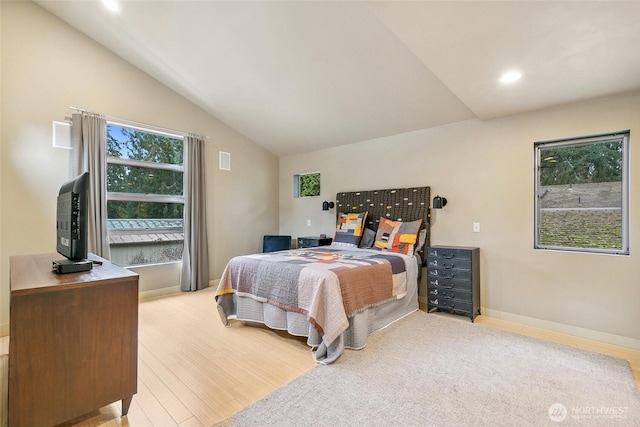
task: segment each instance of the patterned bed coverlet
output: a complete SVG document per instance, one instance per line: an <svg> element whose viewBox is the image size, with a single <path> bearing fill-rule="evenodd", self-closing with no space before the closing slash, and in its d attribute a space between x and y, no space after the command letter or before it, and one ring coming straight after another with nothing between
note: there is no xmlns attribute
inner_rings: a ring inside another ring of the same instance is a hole
<svg viewBox="0 0 640 427"><path fill-rule="evenodd" d="M328 346L349 327L348 317L366 308L404 297L407 291L407 268L416 263L414 258L404 255L380 251L331 247L318 247L235 257L226 266L216 293L216 300L222 310L221 297L235 294L271 304L288 311L302 313L322 336L322 341ZM233 313L224 313L224 322Z"/></svg>

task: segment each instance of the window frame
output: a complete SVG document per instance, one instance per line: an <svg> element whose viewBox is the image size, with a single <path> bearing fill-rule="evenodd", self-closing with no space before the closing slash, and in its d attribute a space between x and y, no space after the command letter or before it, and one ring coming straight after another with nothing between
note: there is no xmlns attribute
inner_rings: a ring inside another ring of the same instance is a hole
<svg viewBox="0 0 640 427"><path fill-rule="evenodd" d="M301 173L293 175L293 197L296 198L319 197L321 193L321 172L317 171L313 172ZM302 195L300 185L301 187L301 177L309 175L318 175L318 194L312 195Z"/></svg>
<svg viewBox="0 0 640 427"><path fill-rule="evenodd" d="M630 254L629 230L630 182L630 130L615 132L545 141L534 142L534 250L550 250L597 254L622 255L626 256ZM621 193L622 199L621 214L622 228L621 247L612 249L604 248L576 247L541 244L542 189L541 190L542 149L569 147L581 146L609 142L613 140L620 140L622 148Z"/></svg>
<svg viewBox="0 0 640 427"><path fill-rule="evenodd" d="M151 162L140 160L122 158L111 156L107 156L106 161L106 168L112 165L141 168L152 170L162 170L182 173L184 177L184 135L175 134L156 129L152 126L144 127L138 125L134 125L121 121L107 120L106 126L113 126L161 136L174 139L180 139L183 143L183 165L174 164ZM106 191L106 201L138 202L145 203L165 203L182 204L184 210L185 199L184 194L184 178L182 195L170 195ZM144 233L163 233L171 230L160 228L147 228ZM118 230L107 230L108 233L121 234L134 234L136 233ZM182 261L178 259L161 262L155 262L152 264L168 264ZM136 267L149 264L131 264L126 267ZM182 223L181 232L184 233L184 218Z"/></svg>
<svg viewBox="0 0 640 427"><path fill-rule="evenodd" d="M107 201L151 202L166 203L180 203L184 205L184 193L182 196L138 193L116 192L111 192L107 191ZM165 170L184 173L184 165L174 165L163 163L147 162L138 160L124 159L111 156L107 156L107 165L117 165L157 170Z"/></svg>

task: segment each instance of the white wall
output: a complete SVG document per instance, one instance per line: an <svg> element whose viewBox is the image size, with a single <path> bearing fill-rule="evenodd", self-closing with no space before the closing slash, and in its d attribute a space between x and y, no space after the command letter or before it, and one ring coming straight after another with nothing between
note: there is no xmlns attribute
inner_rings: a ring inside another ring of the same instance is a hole
<svg viewBox="0 0 640 427"><path fill-rule="evenodd" d="M0 127L0 207L0 332L6 333L9 317L9 256L55 251L55 199L60 185L69 178L69 151L52 147L52 120L62 121L71 112L67 107L74 106L120 118L210 136L205 148L206 161L207 199L211 280L219 278L226 263L234 255L260 251L263 234L275 234L278 229L278 202L276 189L278 184L278 161L276 157L174 92L72 28L33 2L0 2L1 80ZM141 290L150 292L177 286L179 269L168 267L160 272L151 268L136 269L141 275ZM232 170L228 172L218 170L218 150L230 152L232 156Z"/></svg>
<svg viewBox="0 0 640 427"><path fill-rule="evenodd" d="M633 347L640 348L640 268L638 243L640 239L640 200L632 196L640 184L640 152L634 148L640 137L640 92L485 122L474 120L280 159L280 233L297 236L322 233L333 234L335 209L329 213L321 211L321 200L335 200L336 192L430 185L433 198L437 193L449 200L443 210L433 210L432 244L481 247L481 304L485 314ZM534 141L594 134L631 129L631 256L617 256L537 251L533 250L533 225ZM291 196L292 175L308 171L321 171L321 198L294 200ZM481 223L481 233L472 233L472 222ZM306 227L306 219L312 219L312 227Z"/></svg>

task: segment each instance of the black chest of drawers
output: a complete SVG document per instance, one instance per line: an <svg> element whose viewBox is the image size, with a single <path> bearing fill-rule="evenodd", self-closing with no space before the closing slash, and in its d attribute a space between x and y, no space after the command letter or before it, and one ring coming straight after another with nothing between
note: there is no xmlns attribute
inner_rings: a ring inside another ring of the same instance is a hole
<svg viewBox="0 0 640 427"><path fill-rule="evenodd" d="M428 311L437 310L447 311L465 315L473 322L476 316L480 314L480 281L479 258L479 248L448 246L429 246L427 250L427 287Z"/></svg>

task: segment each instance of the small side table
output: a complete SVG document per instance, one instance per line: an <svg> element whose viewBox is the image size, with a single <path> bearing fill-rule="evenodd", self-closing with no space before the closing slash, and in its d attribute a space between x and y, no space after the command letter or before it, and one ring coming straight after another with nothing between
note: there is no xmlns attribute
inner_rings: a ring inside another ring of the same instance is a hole
<svg viewBox="0 0 640 427"><path fill-rule="evenodd" d="M297 248L305 248L323 246L329 245L333 242L331 237L307 236L306 236L304 237L297 237Z"/></svg>

